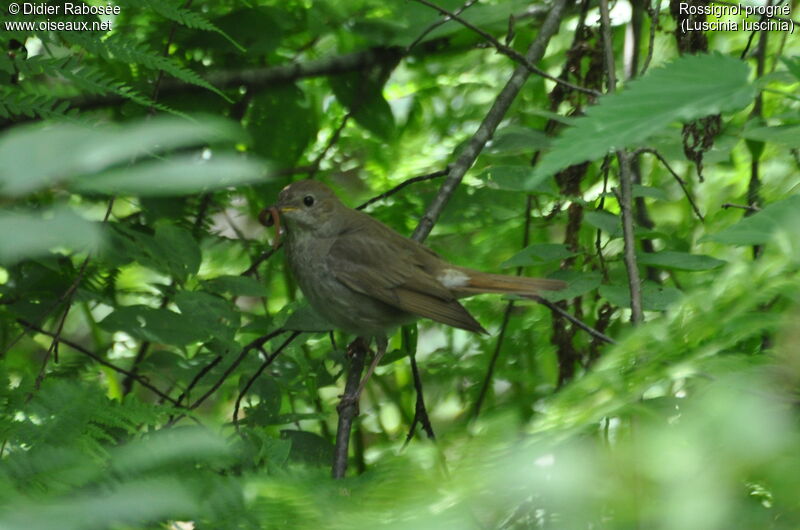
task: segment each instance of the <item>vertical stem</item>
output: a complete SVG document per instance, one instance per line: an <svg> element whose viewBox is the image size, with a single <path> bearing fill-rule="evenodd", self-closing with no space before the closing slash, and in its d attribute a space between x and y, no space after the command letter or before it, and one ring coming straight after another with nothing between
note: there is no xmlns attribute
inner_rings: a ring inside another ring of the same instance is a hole
<svg viewBox="0 0 800 530"><path fill-rule="evenodd" d="M332 474L333 478L340 479L345 476L348 460L350 435L353 422L359 413L358 396L358 391L365 362L367 346L360 337L351 344L351 350L352 354L346 380L345 391L337 408L339 417L337 427L336 441Z"/></svg>
<svg viewBox="0 0 800 530"><path fill-rule="evenodd" d="M620 191L619 198L622 215L624 246L624 259L628 275L632 315L631 320L635 324L643 321L643 314L639 273L635 252L635 240L633 227L631 167L629 154L625 150L620 150L616 153L619 164L620 172ZM608 80L608 92L614 92L616 87L615 63L611 35L611 29L609 12L607 0L600 0L599 5L600 9L605 58Z"/></svg>
<svg viewBox="0 0 800 530"><path fill-rule="evenodd" d="M624 259L628 275L632 314L631 319L634 324L643 322L643 315L639 271L635 251L635 241L632 208L632 189L629 154L621 149L617 154L620 170L620 202L622 213L623 236L624 242Z"/></svg>

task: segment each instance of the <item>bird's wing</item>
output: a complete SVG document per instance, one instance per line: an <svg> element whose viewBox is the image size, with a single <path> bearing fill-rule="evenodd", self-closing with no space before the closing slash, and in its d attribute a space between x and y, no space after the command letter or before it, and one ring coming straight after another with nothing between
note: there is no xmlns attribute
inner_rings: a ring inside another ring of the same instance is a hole
<svg viewBox="0 0 800 530"><path fill-rule="evenodd" d="M429 264L431 257L438 259L425 247L403 237L376 221L366 229L356 229L340 235L332 246L327 257L329 268L337 279L349 288L364 295L372 297L406 312L466 330L485 333L484 329L457 300L454 295L431 275Z"/></svg>

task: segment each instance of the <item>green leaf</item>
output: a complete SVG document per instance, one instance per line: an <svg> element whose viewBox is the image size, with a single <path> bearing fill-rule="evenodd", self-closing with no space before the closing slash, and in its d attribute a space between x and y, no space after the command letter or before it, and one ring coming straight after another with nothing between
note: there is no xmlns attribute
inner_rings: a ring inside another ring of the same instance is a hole
<svg viewBox="0 0 800 530"><path fill-rule="evenodd" d="M794 230L800 220L800 195L795 195L785 199L771 204L752 216L745 217L735 224L715 234L703 236L699 241L714 241L727 244L738 245L758 245L767 243L776 231L783 230Z"/></svg>
<svg viewBox="0 0 800 530"><path fill-rule="evenodd" d="M547 176L539 177L534 176L534 170L529 164L523 165L507 165L491 166L485 169L478 177L490 187L496 189L507 191L542 191L542 186L547 180Z"/></svg>
<svg viewBox="0 0 800 530"><path fill-rule="evenodd" d="M283 439L290 440L292 444L290 454L292 460L300 461L317 466L329 466L333 456L333 447L329 441L319 435L311 432L285 429L280 432Z"/></svg>
<svg viewBox="0 0 800 530"><path fill-rule="evenodd" d="M604 211L589 211L584 213L584 218L587 223L607 233L612 237L622 237L622 227L620 217Z"/></svg>
<svg viewBox="0 0 800 530"><path fill-rule="evenodd" d="M543 149L549 145L550 141L548 137L541 131L531 128L516 126L509 126L497 131L488 146L486 150L489 154L502 155L506 155L529 154L536 150Z"/></svg>
<svg viewBox="0 0 800 530"><path fill-rule="evenodd" d="M171 224L161 223L156 226L154 239L157 246L161 249L155 253L154 258L166 264L167 272L175 276L180 282L184 282L190 275L196 274L199 269L202 257L199 246L190 233L186 230Z"/></svg>
<svg viewBox="0 0 800 530"><path fill-rule="evenodd" d="M210 291L218 293L226 293L235 296L267 296L267 289L263 284L253 278L242 276L223 275L203 282L206 288Z"/></svg>
<svg viewBox="0 0 800 530"><path fill-rule="evenodd" d="M9 264L27 258L45 255L58 246L72 250L91 252L99 248L103 239L102 229L100 224L87 221L66 208L62 207L34 213L25 211L7 212L0 212L0 263Z"/></svg>
<svg viewBox="0 0 800 530"><path fill-rule="evenodd" d="M98 324L109 332L122 331L137 339L182 347L193 343L200 342L209 337L209 332L196 326L192 319L166 309L148 307L141 305L135 305L117 308Z"/></svg>
<svg viewBox="0 0 800 530"><path fill-rule="evenodd" d="M240 320L239 313L235 311L228 301L220 297L201 291L180 291L175 297L175 303L183 316L190 320L193 325L205 331L206 335L225 341L232 341L238 328Z"/></svg>
<svg viewBox="0 0 800 530"><path fill-rule="evenodd" d="M110 471L116 474L127 475L133 475L161 468L166 469L178 462L192 461L198 459L218 459L231 454L231 449L222 437L215 435L209 430L198 427L181 427L174 429L167 429L154 432L141 439L114 450L111 462Z"/></svg>
<svg viewBox="0 0 800 530"><path fill-rule="evenodd" d="M641 289L643 310L652 311L663 311L669 308L669 306L678 301L683 295L681 291L675 288L669 287L665 287L655 283L646 281L642 285ZM628 285L602 285L599 289L600 294L615 306L630 308L630 291Z"/></svg>
<svg viewBox="0 0 800 530"><path fill-rule="evenodd" d="M0 527L12 529L47 529L56 527L62 530L84 530L88 528L98 528L147 527L146 522L151 521L157 526L159 520L168 519L178 513L187 514L200 512L202 502L187 482L176 477L163 475L156 478L146 477L117 484L112 488L100 488L96 491L86 492L75 491L68 499L56 497L45 497L34 502L18 498L14 510L0 514Z"/></svg>
<svg viewBox="0 0 800 530"><path fill-rule="evenodd" d="M791 74L800 82L800 56L795 56L793 57L780 57L781 61L786 67Z"/></svg>
<svg viewBox="0 0 800 530"><path fill-rule="evenodd" d="M764 126L760 127L746 128L742 134L743 137L748 140L753 140L761 142L768 142L780 144L790 148L796 148L800 147L800 125L782 125L773 127Z"/></svg>
<svg viewBox="0 0 800 530"><path fill-rule="evenodd" d="M124 127L110 126L87 128L71 124L61 124L46 126L27 126L14 128L0 138L0 195L20 196L69 178L100 171L120 163L131 162L138 157L155 154L173 149L207 143L215 143L227 140L234 141L242 138L241 130L230 122L214 118L202 118L195 121L171 117L129 124Z"/></svg>
<svg viewBox="0 0 800 530"><path fill-rule="evenodd" d="M634 198L641 197L653 198L654 199L666 201L670 199L662 189L653 187L634 184L632 187L632 194Z"/></svg>
<svg viewBox="0 0 800 530"><path fill-rule="evenodd" d="M178 156L162 161L150 161L127 168L122 168L89 177L82 177L74 182L71 187L77 191L105 193L111 195L128 194L146 196L166 196L205 192L215 189L237 186L271 179L264 165L237 155L216 155L207 160L194 156Z"/></svg>
<svg viewBox="0 0 800 530"><path fill-rule="evenodd" d="M748 82L749 69L743 61L715 53L706 55L686 55L661 68L652 69L643 77L633 81L623 91L601 97L597 105L587 108L586 116L577 120L574 126L565 130L552 144L552 149L543 156L536 170L538 175L551 175L574 164L602 157L612 150L639 145L675 121L685 122L716 113L738 110L752 101L755 88Z"/></svg>
<svg viewBox="0 0 800 530"><path fill-rule="evenodd" d="M577 253L569 250L566 245L562 244L539 243L530 245L507 260L500 265L501 268L519 267L523 267L558 261L577 255Z"/></svg>
<svg viewBox="0 0 800 530"><path fill-rule="evenodd" d="M684 252L668 251L663 251L655 253L637 253L638 264L662 268L689 271L699 271L708 270L720 267L726 264L726 261L718 259L705 255L697 255Z"/></svg>
<svg viewBox="0 0 800 530"><path fill-rule="evenodd" d="M296 305L283 326L286 330L308 332L323 332L335 329L327 320L316 312L307 302L303 301Z"/></svg>
<svg viewBox="0 0 800 530"><path fill-rule="evenodd" d="M201 256L198 244L187 230L170 224L165 221L159 221L155 227L155 233L151 235L138 227L129 227L121 223L113 223L109 244L105 248L103 255L104 260L118 266L135 261L144 266L174 277L180 283L185 282L189 276L196 274L200 266Z"/></svg>
<svg viewBox="0 0 800 530"><path fill-rule="evenodd" d="M565 289L558 291L544 291L539 295L553 302L557 301L567 300L584 295L596 289L601 285L602 279L601 274L597 272L583 272L568 270L559 270L549 277L565 281L568 285Z"/></svg>
<svg viewBox="0 0 800 530"><path fill-rule="evenodd" d="M394 135L395 127L394 117L390 106L383 96L383 82L361 72L340 75L332 78L329 81L337 100L351 112L354 119L363 127L382 139L388 139Z"/></svg>
<svg viewBox="0 0 800 530"><path fill-rule="evenodd" d="M307 147L316 137L319 126L316 111L306 94L295 85L286 85L259 92L251 101L246 118L247 128L252 139L253 151L285 168L294 165Z"/></svg>

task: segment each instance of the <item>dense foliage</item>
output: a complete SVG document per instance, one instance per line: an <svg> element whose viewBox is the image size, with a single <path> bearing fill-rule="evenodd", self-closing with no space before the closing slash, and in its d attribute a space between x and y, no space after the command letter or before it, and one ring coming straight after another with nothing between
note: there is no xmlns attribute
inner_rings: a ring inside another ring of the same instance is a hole
<svg viewBox="0 0 800 530"><path fill-rule="evenodd" d="M800 161L800 42L792 31L687 31L675 28L716 18L682 10L679 2L460 0L230 1L118 0L119 14L15 14L4 6L0 84L0 528L46 528L798 528L800 519L800 430L798 426L800 261L798 176ZM321 178L354 207L366 203L369 213L409 236L426 213L434 228L425 243L455 263L479 269L560 278L570 286L538 301L482 296L464 302L490 334L475 335L424 320L397 333L361 400L344 481L329 478L337 431L337 405L353 362L351 340L310 312L258 215L284 185L300 178ZM795 22L789 16L726 16L727 21ZM87 22L86 30L58 31L44 22Z"/></svg>

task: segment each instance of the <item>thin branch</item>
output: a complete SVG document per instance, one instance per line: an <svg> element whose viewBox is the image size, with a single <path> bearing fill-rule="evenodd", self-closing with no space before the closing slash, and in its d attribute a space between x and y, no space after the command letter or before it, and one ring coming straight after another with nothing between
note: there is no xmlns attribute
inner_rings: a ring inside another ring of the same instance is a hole
<svg viewBox="0 0 800 530"><path fill-rule="evenodd" d="M46 368L51 354L55 354L57 359L58 345L65 321L67 317L71 307L72 300L85 274L91 256L87 255L83 261L75 278L69 287L56 303L54 307L59 305L63 302L65 306L63 313L58 324L52 340L35 381L33 389L28 399L39 389L46 373ZM115 199L112 197L109 201L102 223L106 223L112 211Z"/></svg>
<svg viewBox="0 0 800 530"><path fill-rule="evenodd" d="M159 93L164 76L164 69L159 69L156 81L155 81L151 99L152 103L148 110L148 114L153 115L155 114L155 106L159 96ZM163 58L167 58L169 54L169 50L172 44L176 30L178 25L178 21L173 21L171 25L169 34L164 46L162 54ZM193 0L187 0L182 7L184 9L188 9L191 5Z"/></svg>
<svg viewBox="0 0 800 530"><path fill-rule="evenodd" d="M604 207L605 199L608 188L608 175L610 170L611 158L610 154L607 154L604 158L601 168L601 172L603 176L603 187L597 211L604 211ZM596 232L595 243L595 247L600 265L603 280L607 282L609 278L606 262L602 252L601 239L601 230L598 228Z"/></svg>
<svg viewBox="0 0 800 530"><path fill-rule="evenodd" d="M271 355L267 356L265 360L259 368L248 381L237 397L235 404L233 415L233 423L237 432L239 432L239 425L238 416L242 399L247 392L268 366L270 366L275 359L301 332L299 331L293 331L291 335L274 351Z"/></svg>
<svg viewBox="0 0 800 530"><path fill-rule="evenodd" d="M257 91L266 88L307 78L336 75L369 69L376 65L394 63L402 53L402 48L375 47L364 51L324 58L303 63L295 63L277 66L234 70L223 70L207 73L203 79L221 91L242 87ZM125 98L116 94L81 96L69 99L70 107L86 110L100 107L115 106L125 102ZM160 96L205 92L206 88L175 79L167 78L161 82L159 92Z"/></svg>
<svg viewBox="0 0 800 530"><path fill-rule="evenodd" d="M184 399L188 397L191 391L207 373L217 365L223 359L222 355L217 355L214 359L200 370L195 376L183 392L178 396L177 401L178 405L182 403Z"/></svg>
<svg viewBox="0 0 800 530"><path fill-rule="evenodd" d="M633 226L632 201L632 184L629 154L623 149L616 152L620 170L620 185L621 191L619 199L621 205L624 247L624 259L628 275L628 280L631 300L632 320L634 324L643 321L643 316L641 290L638 266L635 253L635 238ZM616 89L616 77L609 11L607 0L600 0L599 5L600 9L605 61L608 79L608 90L613 93Z"/></svg>
<svg viewBox="0 0 800 530"><path fill-rule="evenodd" d="M655 39L657 28L659 23L660 7L660 0L645 0L648 4L647 10L650 17L650 27L648 49L645 61L641 71L642 76L647 70L652 60L654 49Z"/></svg>
<svg viewBox="0 0 800 530"><path fill-rule="evenodd" d="M415 410L414 416L411 422L403 447L406 447L413 437L417 423L421 424L429 439L434 440L436 439L435 433L428 414L424 399L424 393L421 378L416 360L415 352L412 352L409 356L410 363L416 395Z"/></svg>
<svg viewBox="0 0 800 530"><path fill-rule="evenodd" d="M743 209L755 213L761 210L759 207L752 205L742 205L731 203L723 203L721 206L722 209L735 208Z"/></svg>
<svg viewBox="0 0 800 530"><path fill-rule="evenodd" d="M258 268L262 263L266 261L282 247L283 242L280 241L277 247L268 249L258 256L252 263L249 268L240 275L245 276L250 276L256 273Z"/></svg>
<svg viewBox="0 0 800 530"><path fill-rule="evenodd" d="M478 128L457 159L451 166L447 177L435 198L420 221L412 237L417 241L423 241L429 234L450 198L468 170L472 166L485 145L491 137L530 74L530 70L524 66L518 66L514 72ZM544 54L550 38L557 33L568 0L556 0L543 23L535 40L528 49L525 58L531 63L540 60Z"/></svg>
<svg viewBox="0 0 800 530"><path fill-rule="evenodd" d="M492 35L479 28L458 15L427 0L413 0L419 3L423 4L458 22L467 28L476 33L488 42L500 53L510 58L531 72L554 82L570 88L577 91L596 96L602 95L597 91L576 85L564 80L551 75L535 66L535 61L526 56L524 56L512 48L503 44Z"/></svg>
<svg viewBox="0 0 800 530"><path fill-rule="evenodd" d="M332 476L336 479L344 478L346 472L348 461L350 435L353 422L359 413L358 392L365 363L368 347L363 338L358 338L349 345L350 358L350 365L348 370L345 391L337 408L338 412L338 419Z"/></svg>
<svg viewBox="0 0 800 530"><path fill-rule="evenodd" d="M616 341L588 325L577 318L554 303L546 299L539 296L532 296L531 298L569 321L592 336L604 342L611 344L617 344Z"/></svg>
<svg viewBox="0 0 800 530"><path fill-rule="evenodd" d="M449 168L445 168L444 170L440 170L435 172L410 178L404 181L398 185L383 193L370 199L362 204L356 207L357 210L361 210L374 203L380 201L393 195L408 186L414 183L430 180L444 176L445 176L450 172Z"/></svg>
<svg viewBox="0 0 800 530"><path fill-rule="evenodd" d="M188 408L193 411L200 405L218 389L230 375L233 371L244 359L250 351L261 347L265 343L275 337L287 331L281 328L254 340L244 347L239 355L229 366L218 380L213 384L211 388L190 406Z"/></svg>
<svg viewBox="0 0 800 530"><path fill-rule="evenodd" d="M51 337L59 342L68 346L74 350L91 358L100 364L128 377L135 379L144 387L151 391L162 399L180 407L180 403L161 391L156 387L149 383L147 379L113 364L79 344L63 337L57 337L55 333L49 332L29 321L18 319L17 321L25 327L35 332Z"/></svg>
<svg viewBox="0 0 800 530"><path fill-rule="evenodd" d="M444 16L433 23L424 30L411 44L406 47L406 53L410 52L415 47L429 34L438 27L451 20L451 16ZM476 0L469 0L453 13L459 15L478 1Z"/></svg>
<svg viewBox="0 0 800 530"><path fill-rule="evenodd" d="M633 153L633 157L637 156L641 153L646 153L651 154L657 158L677 181L681 187L694 212L701 221L704 222L704 217L695 202L685 182L670 165L660 152L651 148L641 148Z"/></svg>
<svg viewBox="0 0 800 530"><path fill-rule="evenodd" d="M760 162L761 152L751 151L751 167L750 178L748 183L747 200L748 205L756 208L760 207L762 200L760 192L762 184L760 175L761 169ZM765 30L760 32L758 47L756 51L756 77L763 80L766 68L766 54L768 43L769 32ZM747 120L759 122L763 119L763 92L759 91L756 96L752 110ZM754 259L759 258L763 251L763 245L752 245L752 251ZM747 210L744 215L746 217L755 213L751 210ZM770 8L773 4L773 0L768 0L766 5ZM765 20L763 16L761 20Z"/></svg>
<svg viewBox="0 0 800 530"><path fill-rule="evenodd" d="M318 171L322 162L332 147L338 142L340 137L350 118L352 117L353 111L346 114L324 148L310 165L311 170L308 173L308 179L313 178Z"/></svg>
<svg viewBox="0 0 800 530"><path fill-rule="evenodd" d="M513 301L509 301L506 306L503 317L500 329L490 361L482 382L480 389L471 414L471 419L474 420L479 416L483 403L488 393L492 381L493 375L499 356L514 305Z"/></svg>

